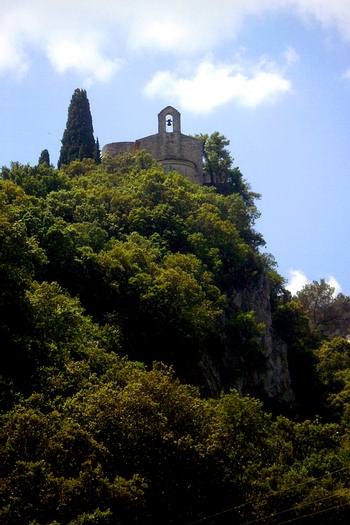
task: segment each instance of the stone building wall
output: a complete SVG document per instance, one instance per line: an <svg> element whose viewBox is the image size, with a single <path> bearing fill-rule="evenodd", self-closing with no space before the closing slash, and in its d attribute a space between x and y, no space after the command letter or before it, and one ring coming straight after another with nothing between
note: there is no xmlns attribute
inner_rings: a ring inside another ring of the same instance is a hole
<svg viewBox="0 0 350 525"><path fill-rule="evenodd" d="M158 133L139 139L134 142L121 142L111 143L104 146L102 152L102 156L113 156L128 152L132 152L136 150L146 150L163 166L165 171L177 171L183 174L190 180L199 184L204 184L202 159L203 153L203 147L201 141L193 137L185 135L181 133L181 125L180 114L174 107L168 106L158 114Z"/></svg>

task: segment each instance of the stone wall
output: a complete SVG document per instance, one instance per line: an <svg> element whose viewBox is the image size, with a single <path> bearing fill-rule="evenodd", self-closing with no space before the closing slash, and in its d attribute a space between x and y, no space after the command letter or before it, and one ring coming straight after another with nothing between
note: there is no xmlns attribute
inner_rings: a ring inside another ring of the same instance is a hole
<svg viewBox="0 0 350 525"><path fill-rule="evenodd" d="M108 144L103 147L102 156L113 156L128 152L132 152L138 150L146 150L164 167L165 171L177 171L181 173L192 181L200 184L204 183L202 162L203 148L201 141L193 137L182 134L181 129L180 113L174 107L168 106L158 114L158 133L139 139L134 142L117 142Z"/></svg>
<svg viewBox="0 0 350 525"><path fill-rule="evenodd" d="M104 146L102 151L102 155L115 156L124 153L128 152L129 153L133 152L135 149L135 142L114 142L116 143L111 143Z"/></svg>

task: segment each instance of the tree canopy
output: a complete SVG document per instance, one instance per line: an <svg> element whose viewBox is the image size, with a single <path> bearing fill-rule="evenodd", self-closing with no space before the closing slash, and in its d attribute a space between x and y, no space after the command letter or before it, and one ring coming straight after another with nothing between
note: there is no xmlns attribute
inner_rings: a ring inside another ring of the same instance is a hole
<svg viewBox="0 0 350 525"><path fill-rule="evenodd" d="M254 199L259 198L259 194L251 191L249 184L245 181L239 168L233 166L234 160L228 148L230 141L223 135L216 131L210 135L206 134L200 134L195 136L203 142L204 173L209 180L211 185L217 188L217 190L225 195L236 193L240 194L247 205L254 205Z"/></svg>
<svg viewBox="0 0 350 525"><path fill-rule="evenodd" d="M317 330L322 336L334 337L337 336L347 337L350 333L350 298L340 293L335 295L335 289L322 278L319 282L315 281L303 287L303 289L296 294L296 299L307 313L309 317L312 329Z"/></svg>
<svg viewBox="0 0 350 525"><path fill-rule="evenodd" d="M142 152L96 163L94 157L73 161L57 170L44 162L32 167L16 163L2 169L0 183L0 385L0 521L7 525L96 525L210 522L214 524L278 523L290 521L340 525L349 524L350 353L348 340L323 332L313 318L314 292L320 290L326 312L337 300L322 282L291 300L269 257L259 252L264 240L255 230L256 208L239 190L223 195L214 188L196 186L177 173L165 174L149 155ZM273 351L286 344L296 401L287 410L277 403L269 413L262 400L242 395L245 378L258 376L266 359L265 338L277 337ZM211 395L200 388L213 360L224 359L222 390ZM268 331L254 309L245 307L245 295L258 291L274 319Z"/></svg>

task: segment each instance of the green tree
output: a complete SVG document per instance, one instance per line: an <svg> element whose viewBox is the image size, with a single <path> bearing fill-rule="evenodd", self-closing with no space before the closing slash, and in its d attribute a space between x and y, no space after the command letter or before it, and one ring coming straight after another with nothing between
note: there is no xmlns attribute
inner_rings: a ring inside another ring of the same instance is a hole
<svg viewBox="0 0 350 525"><path fill-rule="evenodd" d="M93 126L89 102L87 96L86 90L80 89L76 89L73 94L68 111L68 117L65 131L63 135L60 156L58 163L58 167L69 163L74 160L86 158L96 158L96 145L93 133Z"/></svg>
<svg viewBox="0 0 350 525"><path fill-rule="evenodd" d="M199 382L198 377L192 377L201 355L208 351L220 357L224 351L242 353L244 365L252 367L247 358L246 342L256 337L254 323L244 322L244 337L241 325L230 326L239 313L232 301L232 290L244 287L246 283L258 283L266 266L256 248L262 243L261 238L252 228L256 215L255 207L247 205L238 193L224 196L212 189L191 183L178 173L165 174L147 153L141 153L105 160L100 166L91 158L76 160L58 170L42 165L32 168L16 164L6 171L7 178L24 188L22 193L31 204L31 209L24 205L17 217L26 224L45 252L47 263L32 277L38 281L57 282L73 296L78 296L87 312L98 322L120 326L123 339L123 353L149 363L157 359L173 364L183 380ZM234 384L233 376L227 375L227 387Z"/></svg>
<svg viewBox="0 0 350 525"><path fill-rule="evenodd" d="M95 149L95 160L97 164L100 164L101 162L101 154L99 140L97 136L96 140Z"/></svg>
<svg viewBox="0 0 350 525"><path fill-rule="evenodd" d="M318 374L323 386L324 396L324 400L327 416L332 419L338 419L345 414L345 421L349 425L350 405L350 342L346 339L340 337L336 337L329 341L324 341L316 353L318 358L317 369Z"/></svg>
<svg viewBox="0 0 350 525"><path fill-rule="evenodd" d="M319 281L314 281L306 286L296 294L296 299L302 306L309 317L311 328L322 336L331 337L339 336L346 337L350 332L350 298L342 294L335 295L335 289L323 279Z"/></svg>
<svg viewBox="0 0 350 525"><path fill-rule="evenodd" d="M4 180L10 180L22 188L27 195L33 195L37 197L43 197L52 192L67 186L68 178L66 175L59 171L54 169L53 165L47 165L46 162L42 162L34 166L26 165L22 165L17 162L11 162L11 168L5 167L1 168L1 178Z"/></svg>
<svg viewBox="0 0 350 525"><path fill-rule="evenodd" d="M48 166L50 166L50 158L49 153L47 149L43 149L41 153L38 162L38 164L44 164Z"/></svg>
<svg viewBox="0 0 350 525"><path fill-rule="evenodd" d="M225 136L216 131L209 136L208 134L200 134L195 136L203 142L204 173L209 179L211 185L216 187L220 193L226 194L237 193L241 195L245 202L249 205L253 205L254 199L259 197L258 193L251 192L249 185L244 179L238 167L233 167L233 158L227 147L231 143Z"/></svg>
<svg viewBox="0 0 350 525"><path fill-rule="evenodd" d="M204 169L204 173L209 176L210 181L212 185L219 183L224 183L228 180L229 171L232 165L233 160L230 153L227 148L227 147L231 142L218 132L214 132L212 135L202 134L197 137L203 141Z"/></svg>
<svg viewBox="0 0 350 525"><path fill-rule="evenodd" d="M178 173L165 174L146 152L104 160L98 167L94 158L76 160L58 170L44 164L33 167L16 164L1 169L0 200L0 522L10 525L92 525L211 522L217 524L300 521L313 512L318 525L348 524L350 437L350 342L345 339L320 341L320 330L311 330L307 305L287 296L270 256L262 256L258 250L261 239L252 228L257 211L235 190L227 197L210 188L193 184ZM265 413L260 402L233 391L219 397L219 391L238 384L240 391L261 392L255 380L271 377L273 370L267 366L264 338L274 334L259 321L265 304L269 308L266 272L272 283L274 328L288 347L289 368L300 418L317 413L333 421L295 421ZM322 314L338 303L345 308L348 300L324 288ZM217 397L206 399L183 379L198 385L209 385ZM150 365L155 358L173 364L175 372L160 364ZM125 358L126 353L151 366Z"/></svg>

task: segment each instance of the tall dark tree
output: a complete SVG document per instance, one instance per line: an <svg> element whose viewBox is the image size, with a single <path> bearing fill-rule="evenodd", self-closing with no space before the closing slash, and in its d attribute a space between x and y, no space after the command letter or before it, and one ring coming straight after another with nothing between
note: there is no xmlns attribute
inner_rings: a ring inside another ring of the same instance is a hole
<svg viewBox="0 0 350 525"><path fill-rule="evenodd" d="M63 135L60 156L58 163L58 167L69 163L74 160L80 160L84 158L90 158L95 159L96 153L96 145L93 133L93 126L89 102L87 96L86 90L80 89L76 89L73 94L68 111L68 117L65 131Z"/></svg>
<svg viewBox="0 0 350 525"><path fill-rule="evenodd" d="M38 164L44 164L48 166L50 166L50 158L49 153L47 149L43 149L41 153L38 162Z"/></svg>
<svg viewBox="0 0 350 525"><path fill-rule="evenodd" d="M97 164L100 164L101 162L101 154L99 140L97 136L96 140L95 151L95 160Z"/></svg>

